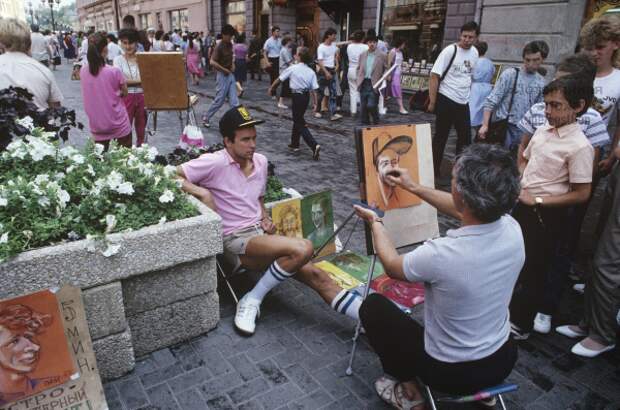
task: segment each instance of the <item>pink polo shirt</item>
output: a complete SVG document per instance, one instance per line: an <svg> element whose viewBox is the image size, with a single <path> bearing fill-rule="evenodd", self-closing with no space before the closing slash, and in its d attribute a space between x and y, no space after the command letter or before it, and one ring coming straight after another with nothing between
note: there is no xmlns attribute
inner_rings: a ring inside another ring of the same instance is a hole
<svg viewBox="0 0 620 410"><path fill-rule="evenodd" d="M266 187L268 167L268 161L264 155L255 153L253 157L254 171L250 176L246 177L237 162L228 154L228 150L224 149L211 154L208 153L181 165L187 180L192 183L208 189L213 196L218 212L222 219L223 233L225 235L260 222L262 218L262 210L260 202L260 198L264 196Z"/></svg>
<svg viewBox="0 0 620 410"><path fill-rule="evenodd" d="M583 133L580 126L576 121L558 128L548 125L542 126L537 129L523 154L528 161L521 180L521 187L527 189L530 194L537 196L551 196L564 194L570 191L570 183L588 183L592 182L594 150Z"/></svg>

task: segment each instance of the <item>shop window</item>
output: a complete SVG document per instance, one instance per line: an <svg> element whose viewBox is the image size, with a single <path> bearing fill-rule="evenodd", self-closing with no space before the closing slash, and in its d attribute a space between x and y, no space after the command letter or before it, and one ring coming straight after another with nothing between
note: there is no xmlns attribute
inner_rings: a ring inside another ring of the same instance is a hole
<svg viewBox="0 0 620 410"><path fill-rule="evenodd" d="M171 29L188 29L189 25L189 17L187 9L181 9L179 10L173 10L169 12L169 20Z"/></svg>
<svg viewBox="0 0 620 410"><path fill-rule="evenodd" d="M234 27L240 33L245 31L246 20L245 15L246 8L245 7L245 0L236 0L234 1L228 1L226 5L226 22Z"/></svg>

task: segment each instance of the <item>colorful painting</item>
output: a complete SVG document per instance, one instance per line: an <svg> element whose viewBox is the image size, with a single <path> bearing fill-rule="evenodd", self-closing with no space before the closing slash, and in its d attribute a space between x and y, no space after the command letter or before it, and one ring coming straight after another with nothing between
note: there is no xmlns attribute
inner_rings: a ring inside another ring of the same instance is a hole
<svg viewBox="0 0 620 410"><path fill-rule="evenodd" d="M393 279L384 274L371 281L371 289L372 289L398 304L404 307L409 308L424 302L424 287L423 283L414 283Z"/></svg>
<svg viewBox="0 0 620 410"><path fill-rule="evenodd" d="M302 229L303 237L311 241L315 250L319 248L326 243L334 233L334 220L331 191L326 191L306 196L301 201L301 207ZM331 254L335 252L335 240L333 237L330 242L321 253L320 256Z"/></svg>
<svg viewBox="0 0 620 410"><path fill-rule="evenodd" d="M414 182L427 187L434 188L434 180L431 131L430 124L402 124L367 127L359 127L355 129L355 137L360 183L360 199L385 211L384 224L389 236L396 248L407 246L438 236L439 232L436 209L409 192L391 183L387 177L396 167L406 169ZM367 254L374 254L374 247L369 229L366 225Z"/></svg>
<svg viewBox="0 0 620 410"><path fill-rule="evenodd" d="M301 211L301 201L298 199L294 199L280 203L279 203L272 208L272 220L276 227L276 234L293 238L303 238Z"/></svg>
<svg viewBox="0 0 620 410"><path fill-rule="evenodd" d="M366 256L360 255L350 251L346 251L341 253L330 256L326 260L357 279L361 282L365 283L366 282L371 263L371 259ZM373 277L377 277L383 273L385 270L377 258L374 269Z"/></svg>
<svg viewBox="0 0 620 410"><path fill-rule="evenodd" d="M0 406L20 400L64 383L78 376L64 332L63 322L55 292L48 290L38 292L0 302Z"/></svg>
<svg viewBox="0 0 620 410"><path fill-rule="evenodd" d="M414 182L419 182L418 173L418 159L415 126L411 125L395 125L389 126L363 128L362 133L363 159L364 169L364 185L367 203L374 204L378 208L385 211L393 209L406 208L419 204L421 200L416 196L390 182L387 177L394 172L394 168L403 168L408 170Z"/></svg>
<svg viewBox="0 0 620 410"><path fill-rule="evenodd" d="M315 266L323 270L330 276L337 286L348 290L359 286L363 283L357 279L328 261L322 261L315 264Z"/></svg>

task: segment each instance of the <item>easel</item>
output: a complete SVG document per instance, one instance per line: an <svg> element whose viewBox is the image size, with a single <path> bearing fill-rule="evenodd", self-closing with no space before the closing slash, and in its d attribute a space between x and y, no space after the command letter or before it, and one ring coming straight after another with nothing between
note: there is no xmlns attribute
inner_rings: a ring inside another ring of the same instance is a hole
<svg viewBox="0 0 620 410"><path fill-rule="evenodd" d="M198 103L199 97L188 93L188 89L183 58L183 54L179 52L151 52L145 53L139 52L137 57L147 113L147 124L153 124L153 129L149 127L147 135L155 135L157 128L157 117L159 111L176 111L180 122L180 133L182 133L185 125L195 122L194 106Z"/></svg>

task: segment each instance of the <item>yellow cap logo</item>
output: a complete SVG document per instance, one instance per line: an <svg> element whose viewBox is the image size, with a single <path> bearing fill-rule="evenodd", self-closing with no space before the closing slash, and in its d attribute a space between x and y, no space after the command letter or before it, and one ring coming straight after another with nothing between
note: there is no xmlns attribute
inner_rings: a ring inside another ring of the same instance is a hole
<svg viewBox="0 0 620 410"><path fill-rule="evenodd" d="M241 115L245 121L250 121L252 118L249 113L245 107L240 106L239 108L238 106L238 111Z"/></svg>

